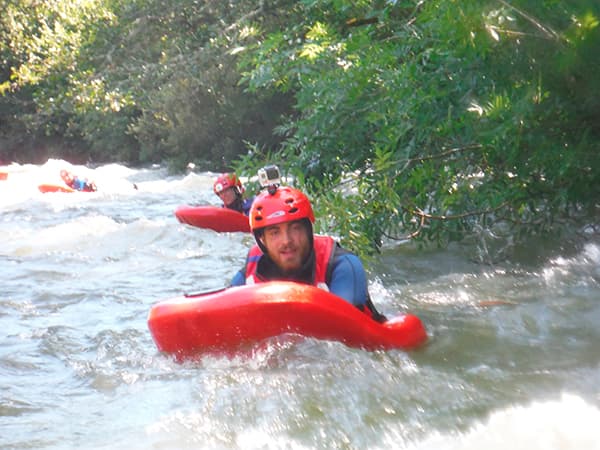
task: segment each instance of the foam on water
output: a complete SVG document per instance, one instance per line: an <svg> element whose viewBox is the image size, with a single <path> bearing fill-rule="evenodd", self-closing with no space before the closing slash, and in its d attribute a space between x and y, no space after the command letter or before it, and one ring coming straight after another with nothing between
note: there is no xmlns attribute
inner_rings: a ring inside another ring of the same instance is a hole
<svg viewBox="0 0 600 450"><path fill-rule="evenodd" d="M596 242L534 265L482 267L455 251L386 249L379 266L369 274L371 295L377 307L390 316L402 311L414 313L422 319L431 338L425 347L413 352L367 352L332 342L307 339L274 342L233 359L206 358L179 364L157 351L147 327L147 314L153 303L188 292L201 292L224 287L242 264L253 239L249 233L217 233L178 223L172 212L181 204L219 203L212 190L213 173L171 174L163 168L130 169L117 163L98 167L70 166L65 161L51 160L41 166L10 164L8 180L0 181L0 328L4 333L0 342L0 448L63 448L126 449L169 448L276 449L333 448L432 449L598 450L600 357L596 346L600 338L599 276L600 248ZM53 180L64 165L98 182L98 193L40 194L37 184Z"/></svg>
<svg viewBox="0 0 600 450"><path fill-rule="evenodd" d="M6 233L0 237L0 254L16 256L28 256L41 255L49 252L69 250L86 252L94 249L98 244L98 239L117 230L122 226L111 219L107 217L90 215L82 217L75 220L39 230L33 227L23 227Z"/></svg>
<svg viewBox="0 0 600 450"><path fill-rule="evenodd" d="M459 434L453 433L448 435L435 433L420 442L405 446L406 450L503 450L507 449L516 450L600 450L600 410L577 395L563 394L558 400L541 400L528 404L512 406L493 412L487 421L475 424L467 431ZM393 437L389 438L388 443L393 444Z"/></svg>

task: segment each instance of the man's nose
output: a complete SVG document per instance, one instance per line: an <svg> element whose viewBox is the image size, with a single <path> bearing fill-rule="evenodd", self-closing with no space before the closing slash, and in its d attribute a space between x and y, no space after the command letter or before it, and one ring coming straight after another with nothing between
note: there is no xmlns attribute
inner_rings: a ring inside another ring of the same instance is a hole
<svg viewBox="0 0 600 450"><path fill-rule="evenodd" d="M291 235L290 231L288 227L284 226L283 228L282 226L280 233L282 242L286 244L290 242L291 240Z"/></svg>

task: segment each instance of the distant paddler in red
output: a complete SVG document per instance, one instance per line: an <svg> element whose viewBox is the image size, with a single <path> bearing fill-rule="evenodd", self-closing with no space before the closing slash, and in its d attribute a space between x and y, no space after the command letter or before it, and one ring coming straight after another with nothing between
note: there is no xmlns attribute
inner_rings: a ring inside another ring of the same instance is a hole
<svg viewBox="0 0 600 450"><path fill-rule="evenodd" d="M239 177L234 173L223 173L215 180L213 187L214 192L221 200L226 208L234 210L248 216L250 208L255 197L244 199L243 195L245 190Z"/></svg>
<svg viewBox="0 0 600 450"><path fill-rule="evenodd" d="M60 176L67 186L75 190L86 192L94 192L98 190L94 182L90 182L87 178L81 178L72 174L69 170L64 169L60 171Z"/></svg>

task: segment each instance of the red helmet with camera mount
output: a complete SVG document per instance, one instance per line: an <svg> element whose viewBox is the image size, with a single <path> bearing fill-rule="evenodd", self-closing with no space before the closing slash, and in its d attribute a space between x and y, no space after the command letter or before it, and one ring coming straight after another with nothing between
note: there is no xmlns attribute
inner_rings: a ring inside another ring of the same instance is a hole
<svg viewBox="0 0 600 450"><path fill-rule="evenodd" d="M215 194L218 195L224 191L229 188L234 188L238 194L243 194L245 190L240 180L235 173L222 173L217 179L214 183L213 188Z"/></svg>
<svg viewBox="0 0 600 450"><path fill-rule="evenodd" d="M254 201L250 210L249 217L251 230L254 232L268 226L303 219L307 219L313 224L315 219L312 207L308 197L299 190L286 186L276 188L273 193L265 191L258 195Z"/></svg>

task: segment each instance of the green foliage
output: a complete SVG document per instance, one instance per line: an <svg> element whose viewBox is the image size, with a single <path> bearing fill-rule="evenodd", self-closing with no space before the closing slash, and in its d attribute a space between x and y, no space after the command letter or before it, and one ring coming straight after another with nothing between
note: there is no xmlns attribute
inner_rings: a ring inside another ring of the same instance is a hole
<svg viewBox="0 0 600 450"><path fill-rule="evenodd" d="M327 215L322 226L335 229L363 254L379 249L385 239L415 238L442 245L470 234L509 229L517 238L558 229L557 218L576 218L582 211L597 216L599 159L597 106L599 82L593 76L598 67L600 48L598 5L590 1L556 2L455 1L354 3L340 1L306 2L297 13L306 19L254 51L244 79L252 89L276 88L295 91L298 115L290 117L279 129L287 136L282 152L290 172L303 178L305 188L319 195L319 210Z"/></svg>
<svg viewBox="0 0 600 450"><path fill-rule="evenodd" d="M19 103L10 120L21 122L27 133L33 136L58 136L82 143L82 152L94 160L124 160L138 163L170 160L174 167L183 167L190 161L225 167L237 155L245 151L244 140L250 139L274 146L280 139L271 133L280 113L289 111L289 97L246 93L238 83L240 77L236 68L236 53L243 51L243 41L254 36L251 18L259 24L269 12L252 2L229 3L217 1L90 0L85 2L9 2L0 26L9 31L3 40L0 49L13 63L13 70L0 80L0 85L5 97L0 100L0 114L8 105Z"/></svg>
<svg viewBox="0 0 600 450"><path fill-rule="evenodd" d="M114 151L119 146L126 149L132 146L132 141L121 136L127 125L122 113L132 105L131 98L115 89L111 89L105 77L87 67L91 65L84 56L86 48L95 45L97 32L101 27L114 25L115 17L103 0L90 0L85 2L72 2L56 1L40 2L24 1L7 3L2 22L8 33L4 35L3 46L11 49L11 71L1 88L6 97L8 93L12 94L5 104L15 103L19 106L10 121L22 123L22 129L32 136L45 137L61 136L65 140L78 141L88 140L88 155L101 158L107 147Z"/></svg>

